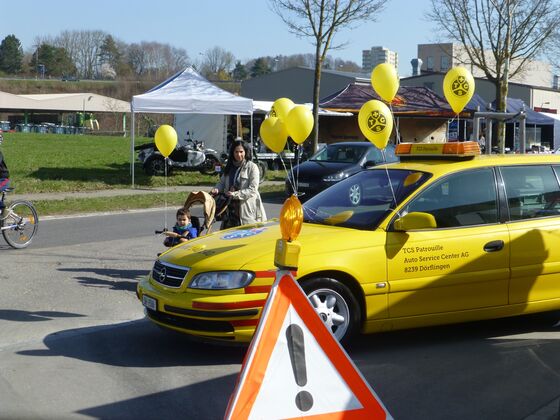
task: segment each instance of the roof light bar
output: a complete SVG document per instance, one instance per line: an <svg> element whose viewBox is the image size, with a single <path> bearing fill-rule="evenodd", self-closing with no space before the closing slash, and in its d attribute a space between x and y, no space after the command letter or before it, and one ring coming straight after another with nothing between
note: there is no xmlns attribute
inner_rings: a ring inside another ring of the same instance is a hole
<svg viewBox="0 0 560 420"><path fill-rule="evenodd" d="M424 157L433 156L446 156L469 157L481 154L479 144L473 141L467 141L465 142L431 143L401 143L397 145L395 152L396 155L401 156L420 156Z"/></svg>

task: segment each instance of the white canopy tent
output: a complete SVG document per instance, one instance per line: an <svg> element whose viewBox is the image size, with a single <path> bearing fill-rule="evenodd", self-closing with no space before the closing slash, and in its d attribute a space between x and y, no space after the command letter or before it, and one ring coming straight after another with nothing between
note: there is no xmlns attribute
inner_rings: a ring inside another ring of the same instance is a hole
<svg viewBox="0 0 560 420"><path fill-rule="evenodd" d="M220 88L209 82L191 67L185 69L143 94L133 96L131 105L132 128L131 133L131 164L132 184L134 188L134 165L135 157L134 153L135 135L135 113L141 112L148 113L190 114L251 115L251 139L252 137L252 126L253 100L235 95Z"/></svg>

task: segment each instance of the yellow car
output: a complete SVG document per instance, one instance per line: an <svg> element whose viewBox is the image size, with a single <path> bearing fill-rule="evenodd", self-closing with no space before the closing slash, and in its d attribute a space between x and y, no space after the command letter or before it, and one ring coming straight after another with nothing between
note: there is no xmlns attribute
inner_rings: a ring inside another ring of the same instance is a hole
<svg viewBox="0 0 560 420"><path fill-rule="evenodd" d="M518 315L560 309L560 155L480 155L475 142L434 145L398 145L399 162L363 171L338 183L309 200L304 206L304 223L298 239L301 245L297 278L316 310L338 340L345 340L356 334ZM207 235L171 249L157 259L149 276L140 282L137 292L149 319L162 326L199 337L242 342L250 341L274 277L274 242L281 237L278 221L236 228Z"/></svg>

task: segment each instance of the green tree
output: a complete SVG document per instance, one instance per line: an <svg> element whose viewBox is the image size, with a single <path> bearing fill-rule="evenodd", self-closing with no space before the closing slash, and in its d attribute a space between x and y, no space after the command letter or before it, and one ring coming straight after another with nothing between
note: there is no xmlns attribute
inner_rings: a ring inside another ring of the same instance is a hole
<svg viewBox="0 0 560 420"><path fill-rule="evenodd" d="M234 80L244 80L248 77L248 73L246 67L239 61L237 61L234 69L233 70L232 75Z"/></svg>
<svg viewBox="0 0 560 420"><path fill-rule="evenodd" d="M313 92L313 108L314 124L312 136L312 151L317 151L319 123L318 115L319 107L321 71L328 51L334 49L341 48L345 44L332 45L333 38L341 29L351 28L361 21L376 21L387 2L380 0L322 0L318 1L304 0L268 0L272 8L287 26L289 31L298 36L311 38L315 49L315 70Z"/></svg>
<svg viewBox="0 0 560 420"><path fill-rule="evenodd" d="M107 35L99 49L99 60L101 65L106 64L116 73L121 64L123 55L119 50L118 46L114 39L111 35Z"/></svg>
<svg viewBox="0 0 560 420"><path fill-rule="evenodd" d="M72 61L64 48L57 47L44 43L39 46L34 55L37 65L44 65L46 74L53 76L71 75L75 74L77 70L75 65Z"/></svg>
<svg viewBox="0 0 560 420"><path fill-rule="evenodd" d="M8 74L15 74L21 72L23 60L23 52L20 41L13 34L5 37L0 44L0 70Z"/></svg>
<svg viewBox="0 0 560 420"><path fill-rule="evenodd" d="M261 57L255 60L252 66L250 72L252 78L256 77L270 73L271 71L270 67L268 65L267 60Z"/></svg>

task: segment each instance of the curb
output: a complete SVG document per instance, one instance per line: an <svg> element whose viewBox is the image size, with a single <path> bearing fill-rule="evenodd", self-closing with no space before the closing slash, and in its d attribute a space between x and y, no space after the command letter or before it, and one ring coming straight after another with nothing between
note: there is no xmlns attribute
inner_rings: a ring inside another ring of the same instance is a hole
<svg viewBox="0 0 560 420"><path fill-rule="evenodd" d="M34 201L49 200L63 200L69 198L84 198L107 197L161 193L169 192L167 193L183 192L188 193L194 191L209 191L214 185L189 185L185 186L177 186L150 188L109 189L105 190L99 190L75 192L32 193L24 194L7 194L7 201L22 200ZM284 181L264 181L260 186L277 185L284 185Z"/></svg>

